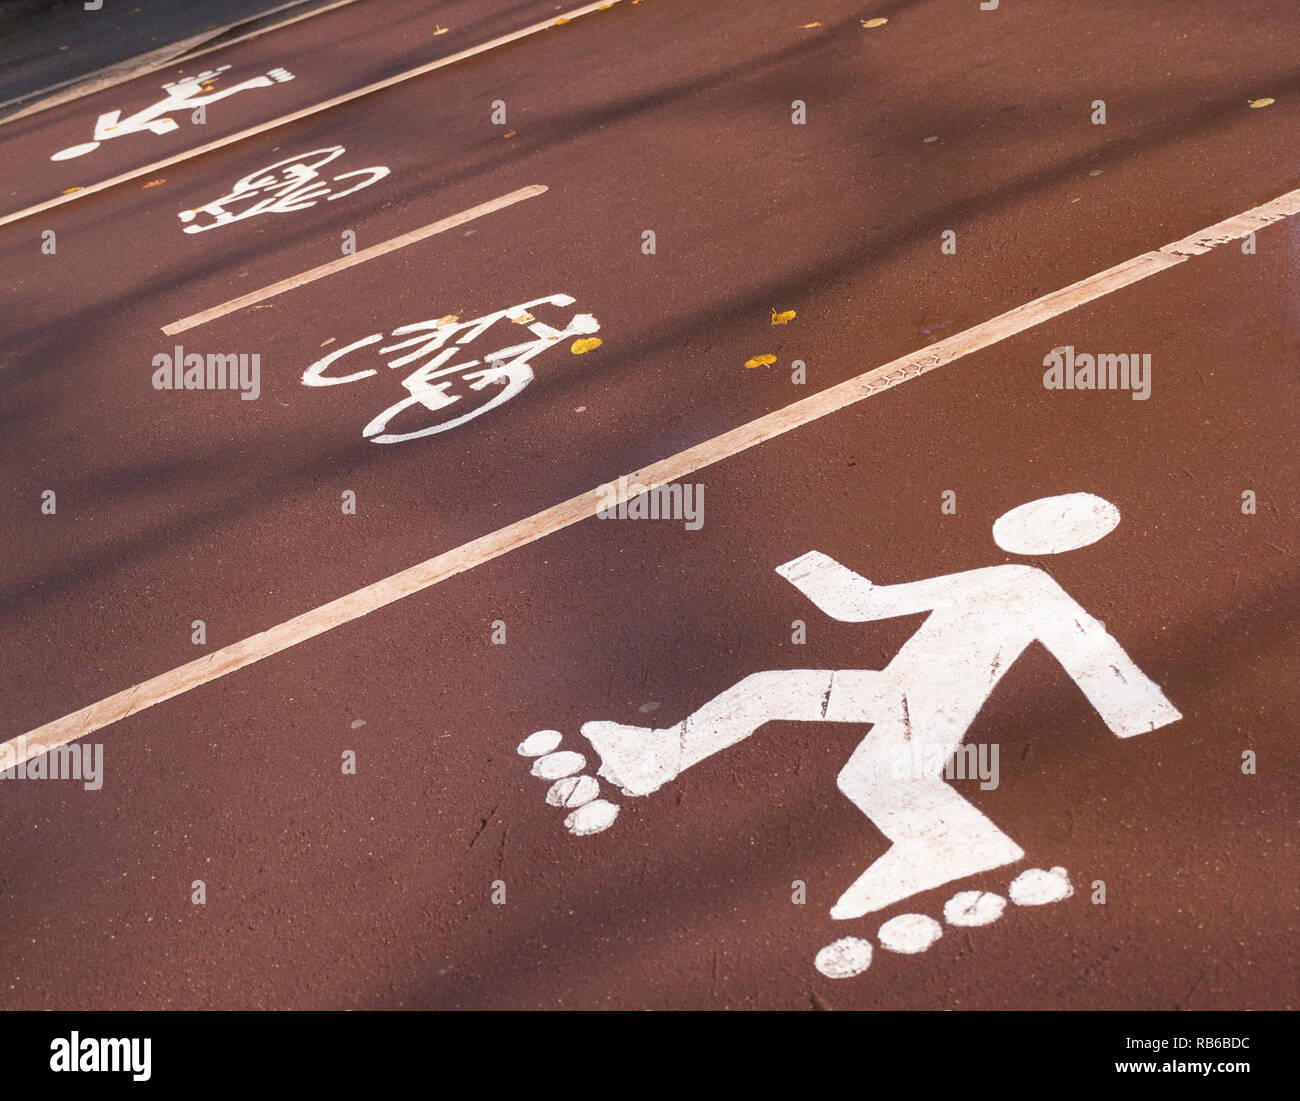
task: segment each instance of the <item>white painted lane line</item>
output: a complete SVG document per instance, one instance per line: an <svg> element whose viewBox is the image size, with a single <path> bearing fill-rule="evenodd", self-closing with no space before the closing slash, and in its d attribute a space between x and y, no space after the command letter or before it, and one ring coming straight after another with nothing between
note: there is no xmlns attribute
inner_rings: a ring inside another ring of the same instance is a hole
<svg viewBox="0 0 1300 1101"><path fill-rule="evenodd" d="M619 501L637 492L675 481L747 449L1019 333L1084 304L1300 212L1300 188L1153 252L1148 252L1005 313L908 356L904 356L644 468L603 485L355 591L258 634L148 680L0 744L0 770L30 759L54 746L63 745L187 691L200 686L591 517L610 504L608 484L620 484Z"/></svg>
<svg viewBox="0 0 1300 1101"><path fill-rule="evenodd" d="M598 10L611 7L623 0L599 0L489 41L322 102L117 176L1 217L0 226L12 223L64 204L141 177L287 124L325 111L340 105L554 27L561 21L569 21Z"/></svg>
<svg viewBox="0 0 1300 1101"><path fill-rule="evenodd" d="M530 185L368 248L231 300L164 326L161 331L169 336L182 332L298 287L420 241L547 191L545 185Z"/></svg>

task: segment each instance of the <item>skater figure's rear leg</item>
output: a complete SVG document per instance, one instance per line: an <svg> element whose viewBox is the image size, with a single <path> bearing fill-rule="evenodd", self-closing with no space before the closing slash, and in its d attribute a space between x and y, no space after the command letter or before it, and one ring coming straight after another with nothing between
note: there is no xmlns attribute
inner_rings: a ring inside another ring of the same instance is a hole
<svg viewBox="0 0 1300 1101"><path fill-rule="evenodd" d="M1023 858L1023 850L942 778L944 765L960 743L961 731L939 724L917 726L915 708L911 715L892 716L876 725L852 756L836 780L840 789L893 844L842 895L830 912L834 919L856 918L951 881L1003 866ZM937 763L937 771L927 775L924 766Z"/></svg>
<svg viewBox="0 0 1300 1101"><path fill-rule="evenodd" d="M862 721L854 713L865 708L861 698L871 695L878 673L871 671L785 670L753 674L704 705L682 722L665 729L652 729L611 722L588 722L581 729L603 760L598 774L632 796L648 795L692 765L748 737L768 721Z"/></svg>

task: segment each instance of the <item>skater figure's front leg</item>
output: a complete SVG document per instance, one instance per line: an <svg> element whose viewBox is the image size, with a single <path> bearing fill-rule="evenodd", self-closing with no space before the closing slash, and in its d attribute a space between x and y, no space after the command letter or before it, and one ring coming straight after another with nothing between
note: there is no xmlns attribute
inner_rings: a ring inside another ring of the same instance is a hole
<svg viewBox="0 0 1300 1101"><path fill-rule="evenodd" d="M619 787L628 796L650 795L691 766L745 739L768 721L869 721L878 673L873 671L783 670L753 674L710 701L680 723L668 728L653 729L612 722L588 722L581 730L603 761L598 775Z"/></svg>

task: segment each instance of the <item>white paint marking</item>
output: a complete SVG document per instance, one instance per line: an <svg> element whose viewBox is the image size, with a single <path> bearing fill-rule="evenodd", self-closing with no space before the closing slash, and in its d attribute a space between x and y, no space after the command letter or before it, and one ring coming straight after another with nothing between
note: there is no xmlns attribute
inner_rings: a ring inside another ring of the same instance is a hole
<svg viewBox="0 0 1300 1101"><path fill-rule="evenodd" d="M1080 493L1035 500L1010 511L998 519L993 527L993 539L1000 548L1017 555L1032 555L1060 553L1086 546L1104 537L1118 525L1121 519L1119 510L1111 503L1095 495Z"/></svg>
<svg viewBox="0 0 1300 1101"><path fill-rule="evenodd" d="M833 620L860 623L931 613L884 669L787 669L754 673L671 727L652 729L605 721L584 723L582 732L602 759L598 774L632 797L650 794L692 766L746 739L771 721L870 723L871 728L837 778L838 787L893 844L840 897L829 913L837 920L856 918L953 881L1005 866L1024 857L1023 849L945 780L945 763L954 756L997 684L1030 645L1040 642L1064 668L1117 737L1128 738L1179 721L1181 715L1119 645L1046 571L1029 565L1004 564L900 584L878 585L820 552L811 551L775 569ZM1073 494L1032 501L998 520L1037 553L1054 553L1100 539L1114 527L1115 506L1090 494Z"/></svg>
<svg viewBox="0 0 1300 1101"><path fill-rule="evenodd" d="M402 248L519 202L545 193L548 189L543 185L532 185L483 203L420 228L250 293L244 295L162 327L164 334L174 335L309 283ZM351 345L335 355L350 350Z"/></svg>
<svg viewBox="0 0 1300 1101"><path fill-rule="evenodd" d="M872 947L869 941L854 937L847 937L836 941L820 950L814 960L814 964L818 971L828 978L837 979L851 978L864 972L871 963L872 955Z"/></svg>
<svg viewBox="0 0 1300 1101"><path fill-rule="evenodd" d="M571 751L559 751L545 755L534 762L531 773L537 777L552 781L578 773L586 763L582 754Z"/></svg>
<svg viewBox="0 0 1300 1101"><path fill-rule="evenodd" d="M604 800L597 799L582 806L567 817L564 824L569 831L577 836L585 836L604 831L612 825L618 814L619 809L616 805Z"/></svg>
<svg viewBox="0 0 1300 1101"><path fill-rule="evenodd" d="M599 783L592 777L584 775L568 777L557 781L548 791L546 798L547 803L552 806L572 808L576 808L595 800L599 794Z"/></svg>
<svg viewBox="0 0 1300 1101"><path fill-rule="evenodd" d="M884 923L877 932L881 946L892 952L903 954L917 954L926 950L941 938L943 932L941 924L927 915L917 914L902 914Z"/></svg>
<svg viewBox="0 0 1300 1101"><path fill-rule="evenodd" d="M97 150L104 141L147 132L162 136L180 128L172 116L210 105L243 91L274 86L294 79L293 74L283 69L271 69L268 73L216 91L210 90L210 84L232 67L227 64L215 70L203 72L162 85L166 95L163 99L123 119L121 109L99 114L93 130L93 140L60 150L50 156L49 160L62 161L77 158Z"/></svg>
<svg viewBox="0 0 1300 1101"><path fill-rule="evenodd" d="M970 927L987 925L999 919L1005 910L1007 900L996 894L975 890L958 892L946 903L943 911L945 920L952 926Z"/></svg>
<svg viewBox="0 0 1300 1101"><path fill-rule="evenodd" d="M184 230L186 234L198 233L267 213L285 213L314 207L322 198L328 202L347 196L388 176L390 171L387 167L378 166L341 173L327 182L317 170L343 154L346 149L340 145L313 150L304 154L288 157L246 175L236 182L229 193L200 207L179 212L179 219L187 224ZM329 185L358 176L367 177L335 193ZM205 225L194 221L198 214L210 214L214 220Z"/></svg>
<svg viewBox="0 0 1300 1101"><path fill-rule="evenodd" d="M746 450L991 345L1113 291L1300 212L1300 188L1270 202L1019 307L913 354L887 363L625 476L627 485L638 481L649 488L673 482ZM260 633L116 693L2 744L26 760L52 746L65 744L244 667L594 516L607 502L606 484L357 590Z"/></svg>
<svg viewBox="0 0 1300 1101"><path fill-rule="evenodd" d="M599 0L479 45L375 83L228 136L97 183L81 187L76 191L0 217L0 226L15 222L64 204L161 170L281 126L322 112L381 90L554 27L560 19L570 20L619 3L623 0Z"/></svg>
<svg viewBox="0 0 1300 1101"><path fill-rule="evenodd" d="M1060 866L1054 866L1048 871L1041 869L1030 869L1017 876L1011 883L1009 893L1013 902L1021 906L1032 906L1050 904L1072 896L1073 888L1069 881L1066 869Z"/></svg>
<svg viewBox="0 0 1300 1101"><path fill-rule="evenodd" d="M462 322L455 314L403 325L392 330L390 338L406 337L377 350L381 356L401 352L386 363L391 370L423 361L401 384L409 394L374 417L362 430L363 437L377 444L399 443L451 430L497 407L522 392L534 378L531 359L571 337L597 332L601 326L591 314L575 313L561 331L535 319L528 309L546 305L570 307L576 300L568 294L553 294ZM372 334L329 353L304 370L302 384L319 388L352 383L381 373L374 368L364 368L345 375L325 374L339 360L356 350L383 341L383 333ZM520 316L530 318L527 327L534 339L515 344L517 330L507 338L511 346L486 353L480 358L447 364L462 350L507 317L516 322ZM460 403L474 392L490 394L486 401ZM392 421L408 420L406 432L388 431ZM405 411L414 410L421 428L410 424Z"/></svg>
<svg viewBox="0 0 1300 1101"><path fill-rule="evenodd" d="M542 756L551 752L558 747L562 739L562 734L555 730L542 730L533 733L523 740L517 748L517 752L523 756L533 757Z"/></svg>

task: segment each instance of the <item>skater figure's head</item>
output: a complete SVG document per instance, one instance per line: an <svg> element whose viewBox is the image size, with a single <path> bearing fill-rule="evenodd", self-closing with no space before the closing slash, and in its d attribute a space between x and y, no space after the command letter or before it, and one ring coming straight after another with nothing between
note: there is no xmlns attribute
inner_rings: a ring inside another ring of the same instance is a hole
<svg viewBox="0 0 1300 1101"><path fill-rule="evenodd" d="M1087 493L1073 493L1033 500L1008 511L995 521L992 531L994 540L1000 548L1011 553L1022 555L1056 554L1090 545L1108 534L1121 522L1118 507L1101 497Z"/></svg>

